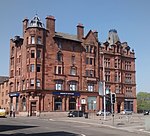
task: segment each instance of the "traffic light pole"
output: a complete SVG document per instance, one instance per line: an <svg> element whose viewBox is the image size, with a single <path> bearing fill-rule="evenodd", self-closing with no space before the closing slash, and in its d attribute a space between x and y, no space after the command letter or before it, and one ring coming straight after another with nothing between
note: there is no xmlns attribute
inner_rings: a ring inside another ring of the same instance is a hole
<svg viewBox="0 0 150 136"><path fill-rule="evenodd" d="M116 98L114 97L116 97L114 93L111 93L111 106L112 118L112 123L114 126L114 106L115 100Z"/></svg>

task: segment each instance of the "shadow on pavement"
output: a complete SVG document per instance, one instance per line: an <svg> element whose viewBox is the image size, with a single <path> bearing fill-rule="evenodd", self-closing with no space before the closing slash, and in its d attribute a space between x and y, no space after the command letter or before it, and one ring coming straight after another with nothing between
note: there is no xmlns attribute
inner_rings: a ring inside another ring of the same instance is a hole
<svg viewBox="0 0 150 136"><path fill-rule="evenodd" d="M7 135L16 136L80 136L77 134L72 133L61 131L57 131L59 132L52 132L38 133L27 134L21 133L7 134L1 134L0 136L9 136Z"/></svg>
<svg viewBox="0 0 150 136"><path fill-rule="evenodd" d="M13 130L22 129L30 128L35 127L39 127L37 126L25 126L11 125L0 125L0 132ZM1 136L1 133L0 135Z"/></svg>

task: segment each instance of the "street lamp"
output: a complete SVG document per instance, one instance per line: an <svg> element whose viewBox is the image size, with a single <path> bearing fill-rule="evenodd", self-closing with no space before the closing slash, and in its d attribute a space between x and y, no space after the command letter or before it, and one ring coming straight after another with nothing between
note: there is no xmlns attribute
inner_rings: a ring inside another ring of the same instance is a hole
<svg viewBox="0 0 150 136"><path fill-rule="evenodd" d="M103 62L103 89L104 95L103 99L104 109L104 120L106 120L106 98L105 85L105 66L104 59L104 53L102 52L99 53L103 56L102 60Z"/></svg>

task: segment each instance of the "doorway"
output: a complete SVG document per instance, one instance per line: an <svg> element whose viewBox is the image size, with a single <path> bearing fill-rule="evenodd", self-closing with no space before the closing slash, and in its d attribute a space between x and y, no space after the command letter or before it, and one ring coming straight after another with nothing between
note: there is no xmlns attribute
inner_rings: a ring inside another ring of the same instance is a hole
<svg viewBox="0 0 150 136"><path fill-rule="evenodd" d="M31 116L36 116L36 102L31 102L31 106L30 110L31 108L30 115Z"/></svg>

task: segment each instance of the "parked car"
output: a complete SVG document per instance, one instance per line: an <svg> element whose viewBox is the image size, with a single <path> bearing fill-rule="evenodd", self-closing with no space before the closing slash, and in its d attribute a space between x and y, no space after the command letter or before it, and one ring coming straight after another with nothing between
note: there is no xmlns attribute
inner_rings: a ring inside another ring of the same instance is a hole
<svg viewBox="0 0 150 136"><path fill-rule="evenodd" d="M104 111L101 111L101 110L97 112L96 115L99 116L104 116ZM110 115L112 114L108 111L106 111L106 116Z"/></svg>
<svg viewBox="0 0 150 136"><path fill-rule="evenodd" d="M122 113L120 114L125 115L132 115L133 111L129 110L125 110L120 112Z"/></svg>
<svg viewBox="0 0 150 136"><path fill-rule="evenodd" d="M144 111L144 115L149 115L149 111Z"/></svg>
<svg viewBox="0 0 150 136"><path fill-rule="evenodd" d="M74 111L69 111L68 116L69 117L83 117L84 113L83 111L73 110Z"/></svg>
<svg viewBox="0 0 150 136"><path fill-rule="evenodd" d="M0 117L6 117L6 110L4 109L0 109Z"/></svg>

